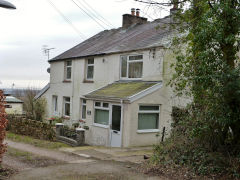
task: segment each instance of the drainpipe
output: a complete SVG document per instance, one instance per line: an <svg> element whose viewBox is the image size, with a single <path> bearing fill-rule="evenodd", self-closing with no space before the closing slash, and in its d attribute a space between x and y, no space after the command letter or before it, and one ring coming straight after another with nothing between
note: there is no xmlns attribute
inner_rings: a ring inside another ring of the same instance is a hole
<svg viewBox="0 0 240 180"><path fill-rule="evenodd" d="M71 113L73 119L73 104L74 90L74 73L75 71L74 70L75 64L73 60L72 61L72 98L71 105L72 105L70 110L71 110L72 115ZM70 119L71 121L71 118Z"/></svg>
<svg viewBox="0 0 240 180"><path fill-rule="evenodd" d="M124 117L124 110L123 105L123 101L121 98L121 149L123 146L123 132L124 120L123 115Z"/></svg>

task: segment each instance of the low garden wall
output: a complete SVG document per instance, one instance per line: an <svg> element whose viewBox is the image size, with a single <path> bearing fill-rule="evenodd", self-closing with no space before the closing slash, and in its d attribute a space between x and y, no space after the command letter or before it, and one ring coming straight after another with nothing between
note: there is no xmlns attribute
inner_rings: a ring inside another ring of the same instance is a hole
<svg viewBox="0 0 240 180"><path fill-rule="evenodd" d="M80 146L84 145L85 141L85 129L81 128L70 129L70 128L61 123L56 123L56 137L58 141L68 144L72 146Z"/></svg>
<svg viewBox="0 0 240 180"><path fill-rule="evenodd" d="M53 141L56 140L56 133L51 125L49 124L34 120L31 120L21 116L8 115L7 117L8 121L8 125L7 130L14 133L22 135L31 136L38 139L47 140Z"/></svg>

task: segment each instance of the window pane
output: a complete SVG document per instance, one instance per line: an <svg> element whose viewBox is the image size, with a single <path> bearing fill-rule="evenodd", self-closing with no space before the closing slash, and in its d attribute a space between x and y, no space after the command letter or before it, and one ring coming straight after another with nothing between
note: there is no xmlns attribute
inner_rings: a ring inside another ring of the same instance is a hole
<svg viewBox="0 0 240 180"><path fill-rule="evenodd" d="M57 96L53 96L53 100L54 108L54 112L57 112L58 108L57 110Z"/></svg>
<svg viewBox="0 0 240 180"><path fill-rule="evenodd" d="M71 79L71 67L67 67L66 78L67 79Z"/></svg>
<svg viewBox="0 0 240 180"><path fill-rule="evenodd" d="M101 103L99 102L95 102L95 106L96 106L100 107L101 105Z"/></svg>
<svg viewBox="0 0 240 180"><path fill-rule="evenodd" d="M122 56L121 59L121 77L127 77L127 56Z"/></svg>
<svg viewBox="0 0 240 180"><path fill-rule="evenodd" d="M95 109L95 115L94 122L97 123L105 125L108 125L109 123L109 112L110 111L106 110Z"/></svg>
<svg viewBox="0 0 240 180"><path fill-rule="evenodd" d="M6 103L5 108L12 108L12 105L7 105Z"/></svg>
<svg viewBox="0 0 240 180"><path fill-rule="evenodd" d="M93 76L94 66L88 66L87 69L87 79L93 79Z"/></svg>
<svg viewBox="0 0 240 180"><path fill-rule="evenodd" d="M72 61L67 61L66 64L67 66L71 66L72 65Z"/></svg>
<svg viewBox="0 0 240 180"><path fill-rule="evenodd" d="M88 64L94 64L94 59L88 59Z"/></svg>
<svg viewBox="0 0 240 180"><path fill-rule="evenodd" d="M69 103L65 103L65 110L64 115L69 116L70 116L70 104Z"/></svg>
<svg viewBox="0 0 240 180"><path fill-rule="evenodd" d="M141 106L140 105L139 110L151 110L149 111L154 110L152 111L156 110L159 110L159 106Z"/></svg>
<svg viewBox="0 0 240 180"><path fill-rule="evenodd" d="M83 99L82 102L84 104L86 104L86 99Z"/></svg>
<svg viewBox="0 0 240 180"><path fill-rule="evenodd" d="M70 102L70 97L64 97L65 102Z"/></svg>
<svg viewBox="0 0 240 180"><path fill-rule="evenodd" d="M139 130L150 129L158 129L158 123L159 115L158 113L148 114L139 113L138 116L138 128Z"/></svg>
<svg viewBox="0 0 240 180"><path fill-rule="evenodd" d="M142 60L143 59L143 55L138 55L134 56L129 56L129 60Z"/></svg>
<svg viewBox="0 0 240 180"><path fill-rule="evenodd" d="M107 103L103 103L103 107L108 108L109 106L109 104Z"/></svg>
<svg viewBox="0 0 240 180"><path fill-rule="evenodd" d="M121 123L121 106L117 106L113 105L112 108L112 130L115 130L120 131Z"/></svg>
<svg viewBox="0 0 240 180"><path fill-rule="evenodd" d="M86 119L86 105L83 105L82 108L82 119Z"/></svg>
<svg viewBox="0 0 240 180"><path fill-rule="evenodd" d="M136 62L134 63L129 63L129 78L141 78L142 76L142 74L143 62Z"/></svg>

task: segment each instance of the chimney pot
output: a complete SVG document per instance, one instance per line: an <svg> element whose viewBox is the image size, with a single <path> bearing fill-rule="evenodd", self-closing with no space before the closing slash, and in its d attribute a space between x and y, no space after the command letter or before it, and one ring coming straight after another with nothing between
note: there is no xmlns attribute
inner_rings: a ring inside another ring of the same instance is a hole
<svg viewBox="0 0 240 180"><path fill-rule="evenodd" d="M134 16L135 16L135 8L131 8L131 15Z"/></svg>
<svg viewBox="0 0 240 180"><path fill-rule="evenodd" d="M139 17L140 15L140 9L138 7L136 10L136 16Z"/></svg>
<svg viewBox="0 0 240 180"><path fill-rule="evenodd" d="M131 14L123 14L123 16L122 27L126 29L133 25L140 24L148 23L147 22L147 18L141 17L139 17L139 13L140 9L138 9L132 8L131 10ZM135 14L136 11L136 16Z"/></svg>

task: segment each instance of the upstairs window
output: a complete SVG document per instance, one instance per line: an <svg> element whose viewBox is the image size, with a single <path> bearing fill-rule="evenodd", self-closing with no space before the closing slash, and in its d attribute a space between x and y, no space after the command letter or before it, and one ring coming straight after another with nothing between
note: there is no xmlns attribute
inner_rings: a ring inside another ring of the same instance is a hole
<svg viewBox="0 0 240 180"><path fill-rule="evenodd" d="M89 80L93 80L94 72L94 58L90 58L92 59L87 59L87 63L86 68L87 68L86 73L86 79Z"/></svg>
<svg viewBox="0 0 240 180"><path fill-rule="evenodd" d="M69 60L65 62L65 80L71 80L72 68L72 62L73 61Z"/></svg>
<svg viewBox="0 0 240 180"><path fill-rule="evenodd" d="M142 78L143 64L143 55L124 55L126 56L121 56L121 78Z"/></svg>

